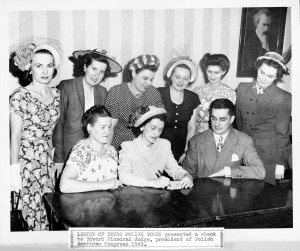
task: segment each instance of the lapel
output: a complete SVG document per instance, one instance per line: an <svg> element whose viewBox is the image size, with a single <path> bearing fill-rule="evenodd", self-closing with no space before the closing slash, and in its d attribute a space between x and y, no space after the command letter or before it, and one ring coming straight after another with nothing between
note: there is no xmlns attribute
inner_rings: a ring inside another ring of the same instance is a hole
<svg viewBox="0 0 300 251"><path fill-rule="evenodd" d="M255 88L254 90L254 86L256 85L256 82L254 82L250 84L247 91L249 91L250 90L252 94L256 97L257 96L257 92Z"/></svg>
<svg viewBox="0 0 300 251"><path fill-rule="evenodd" d="M216 170L220 170L219 169L224 167L228 162L231 162L232 154L234 153L236 146L235 148L237 141L237 135L233 129L231 128L229 133L227 137L226 138L221 151L216 161L215 166Z"/></svg>
<svg viewBox="0 0 300 251"><path fill-rule="evenodd" d="M260 96L260 102L265 105L267 106L271 106L272 105L271 103L273 100L275 94L276 96L275 91L275 87L277 87L273 84L272 84L264 90L264 95Z"/></svg>
<svg viewBox="0 0 300 251"><path fill-rule="evenodd" d="M212 174L217 160L217 154L215 140L213 135L213 131L210 129L209 128L209 133L206 135L205 140L203 143L203 155L204 161L209 172Z"/></svg>
<svg viewBox="0 0 300 251"><path fill-rule="evenodd" d="M83 77L78 77L80 78L76 78L76 87L80 103L82 107L84 113L85 109L85 100L84 96L83 81Z"/></svg>

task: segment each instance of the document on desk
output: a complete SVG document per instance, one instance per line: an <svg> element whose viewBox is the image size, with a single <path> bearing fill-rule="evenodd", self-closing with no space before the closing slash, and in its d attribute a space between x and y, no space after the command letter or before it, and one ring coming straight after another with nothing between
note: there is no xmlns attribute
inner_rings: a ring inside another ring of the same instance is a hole
<svg viewBox="0 0 300 251"><path fill-rule="evenodd" d="M170 185L166 188L169 190L172 190L181 189L179 185L180 183L180 181L170 181Z"/></svg>

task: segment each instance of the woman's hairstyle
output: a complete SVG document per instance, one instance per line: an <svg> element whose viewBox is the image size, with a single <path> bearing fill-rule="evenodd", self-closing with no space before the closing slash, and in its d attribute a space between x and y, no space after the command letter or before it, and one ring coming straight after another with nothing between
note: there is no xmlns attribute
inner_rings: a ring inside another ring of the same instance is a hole
<svg viewBox="0 0 300 251"><path fill-rule="evenodd" d="M111 76L111 68L108 61L105 57L101 56L101 54L97 53L86 53L86 54L78 56L78 59L74 67L74 76L76 77L83 76L85 75L84 66L87 68L88 67L92 64L93 60L103 63L107 65L104 75L102 82L103 81L109 77Z"/></svg>
<svg viewBox="0 0 300 251"><path fill-rule="evenodd" d="M172 85L172 81L171 78L174 73L175 69L177 68L181 68L189 70L190 74L191 77L192 75L192 73L190 67L189 67L185 64L180 64L175 67L174 68L171 73L170 78L166 78L166 87L170 87ZM189 85L190 85L194 82L189 82L188 86Z"/></svg>
<svg viewBox="0 0 300 251"><path fill-rule="evenodd" d="M95 105L90 108L83 114L82 121L82 127L84 134L85 138L89 137L89 133L87 130L87 125L89 124L93 127L99 117L111 117L111 115L109 111L103 106L97 105Z"/></svg>
<svg viewBox="0 0 300 251"><path fill-rule="evenodd" d="M277 69L276 79L275 79L273 83L275 84L281 80L283 76L284 75L289 73L284 69L283 68L280 64L275 61L271 59L267 59L263 58L261 59L256 61L255 64L255 68L258 72L258 70L261 66L264 63L269 66L273 67L273 68Z"/></svg>
<svg viewBox="0 0 300 251"><path fill-rule="evenodd" d="M29 70L25 70L21 72L21 74L20 78L22 79L22 83L24 83L21 85L25 86L28 85L33 81L32 74L30 74L31 68L30 66ZM33 54L47 54L52 56L53 58L53 62L54 60L54 58L51 52L45 49L42 49L37 51ZM57 70L55 67L54 70L52 78L54 78L57 74Z"/></svg>
<svg viewBox="0 0 300 251"><path fill-rule="evenodd" d="M202 58L199 63L200 67L201 68L203 72L205 77L205 81L208 82L206 71L206 70L208 67L209 66L218 66L225 72L221 79L223 79L228 72L230 67L230 62L228 58L223 54L214 54L206 53Z"/></svg>
<svg viewBox="0 0 300 251"><path fill-rule="evenodd" d="M144 55L140 55L137 57L130 60L124 70L123 78L124 82L128 82L132 81L133 77L132 76L132 71L135 71L136 73L137 74L144 70L148 70L153 72L157 72L158 69L160 64L159 58L155 55L151 55L148 54Z"/></svg>

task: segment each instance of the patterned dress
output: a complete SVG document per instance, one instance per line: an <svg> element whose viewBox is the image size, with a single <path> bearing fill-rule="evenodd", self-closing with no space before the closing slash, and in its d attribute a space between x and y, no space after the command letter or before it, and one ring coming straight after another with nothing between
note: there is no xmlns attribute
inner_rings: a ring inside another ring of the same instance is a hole
<svg viewBox="0 0 300 251"><path fill-rule="evenodd" d="M114 119L118 119L118 122L114 129L114 132L112 144L117 150L120 150L120 146L122 142L132 140L136 137L129 127L128 129L129 115L140 106L156 106L159 104L163 104L160 94L157 89L153 86L149 86L142 95L141 97L137 98L133 95L129 88L127 82L119 85L114 86L109 90L105 105L105 106L109 111Z"/></svg>
<svg viewBox="0 0 300 251"><path fill-rule="evenodd" d="M83 139L76 143L71 152L66 164L71 165L78 168L79 175L77 180L90 181L103 181L114 178L117 178L117 166L118 160L117 153L114 147L106 144L106 153L101 157L90 145L87 139Z"/></svg>
<svg viewBox="0 0 300 251"><path fill-rule="evenodd" d="M22 211L22 215L27 222L30 231L35 231L48 230L49 226L45 209L42 197L45 193L53 192L55 183L53 164L53 158L54 150L52 146L52 135L54 127L59 117L59 113L60 91L55 88L56 94L52 103L46 105L33 96L26 88L20 87L13 92L10 98L10 112L14 113L22 118L21 138L19 156L19 162L21 166L21 172L22 186L20 204Z"/></svg>
<svg viewBox="0 0 300 251"><path fill-rule="evenodd" d="M228 86L221 83L217 86L213 88L211 84L205 84L198 87L193 90L194 92L198 94L201 103L198 107L197 123L196 134L203 132L209 129L209 107L212 101L216 100L214 99L226 98L233 102L234 105L236 101L236 94L234 90Z"/></svg>

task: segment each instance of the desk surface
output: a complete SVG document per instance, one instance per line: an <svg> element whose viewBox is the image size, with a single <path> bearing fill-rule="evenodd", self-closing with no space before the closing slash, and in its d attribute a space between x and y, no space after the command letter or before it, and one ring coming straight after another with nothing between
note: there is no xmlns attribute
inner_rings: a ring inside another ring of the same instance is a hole
<svg viewBox="0 0 300 251"><path fill-rule="evenodd" d="M66 228L71 227L156 227L221 226L220 222L225 223L224 227L233 228L270 227L277 227L278 222L278 216L285 215L285 218L279 219L288 225L292 226L292 192L280 188L260 180L235 180L219 178L207 179L194 179L194 187L190 189L171 191L167 190L150 188L126 187L113 191L99 191L71 194L51 193L44 196L46 204L50 210ZM254 225L252 220L259 221L265 221ZM277 219L277 223L273 223L272 217ZM236 219L247 219L242 222Z"/></svg>

